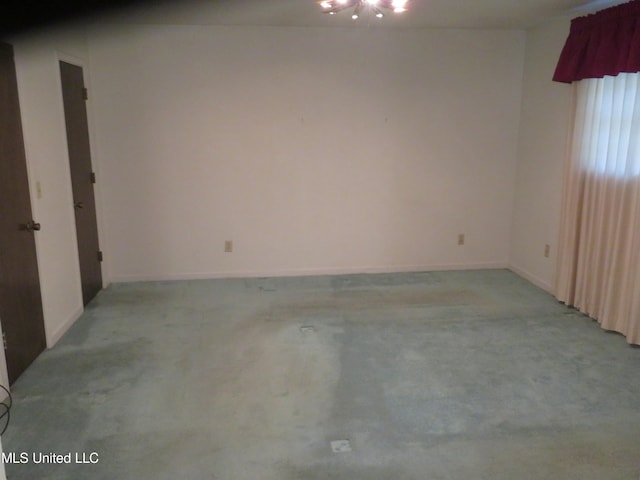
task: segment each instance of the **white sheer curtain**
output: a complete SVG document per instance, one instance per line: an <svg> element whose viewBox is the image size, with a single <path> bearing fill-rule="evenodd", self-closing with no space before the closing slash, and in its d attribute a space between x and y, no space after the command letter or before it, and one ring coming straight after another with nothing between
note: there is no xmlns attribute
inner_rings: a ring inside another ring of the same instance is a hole
<svg viewBox="0 0 640 480"><path fill-rule="evenodd" d="M562 213L555 287L557 298L596 319L606 329L623 333L629 343L640 344L640 73L621 73L616 76L581 80L574 83L575 107L574 128L565 172Z"/></svg>

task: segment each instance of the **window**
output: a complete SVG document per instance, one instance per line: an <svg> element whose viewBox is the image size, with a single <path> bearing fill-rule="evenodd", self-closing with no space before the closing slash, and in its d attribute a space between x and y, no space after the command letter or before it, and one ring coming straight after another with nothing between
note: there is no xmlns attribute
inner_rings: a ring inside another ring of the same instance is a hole
<svg viewBox="0 0 640 480"><path fill-rule="evenodd" d="M586 171L609 177L630 178L640 175L640 73L621 73L616 76L606 76L602 78L587 79L577 82L575 127L573 142L573 154Z"/></svg>

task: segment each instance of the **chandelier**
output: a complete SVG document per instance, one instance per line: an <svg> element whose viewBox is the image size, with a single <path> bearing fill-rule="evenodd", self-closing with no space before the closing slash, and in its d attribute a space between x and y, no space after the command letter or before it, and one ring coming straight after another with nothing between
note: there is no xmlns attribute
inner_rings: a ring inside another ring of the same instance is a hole
<svg viewBox="0 0 640 480"><path fill-rule="evenodd" d="M318 0L318 4L322 7L324 13L334 15L344 10L353 8L351 18L355 20L359 18L362 13L366 11L370 11L378 18L384 17L384 10L394 11L394 13L401 13L407 10L407 6L408 0Z"/></svg>

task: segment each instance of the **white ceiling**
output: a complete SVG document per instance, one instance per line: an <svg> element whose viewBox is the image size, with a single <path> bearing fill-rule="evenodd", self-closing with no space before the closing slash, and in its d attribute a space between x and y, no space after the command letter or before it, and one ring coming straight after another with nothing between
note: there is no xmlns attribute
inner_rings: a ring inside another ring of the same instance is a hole
<svg viewBox="0 0 640 480"><path fill-rule="evenodd" d="M366 15L354 22L346 11L334 16L324 15L315 0L177 0L146 4L142 7L120 11L111 17L109 21L125 23L196 25L240 25L313 27L320 26L350 27L445 28L528 28L554 18L572 18L627 1L623 0L410 0L410 10L400 15L389 14L381 20Z"/></svg>

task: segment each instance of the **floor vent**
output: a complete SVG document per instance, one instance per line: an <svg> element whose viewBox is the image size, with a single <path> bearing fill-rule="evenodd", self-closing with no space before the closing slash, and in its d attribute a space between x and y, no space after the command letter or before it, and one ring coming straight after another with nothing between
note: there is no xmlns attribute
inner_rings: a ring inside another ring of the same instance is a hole
<svg viewBox="0 0 640 480"><path fill-rule="evenodd" d="M345 453L350 452L352 451L351 447L350 442L347 438L346 440L335 440L330 442L333 453Z"/></svg>

